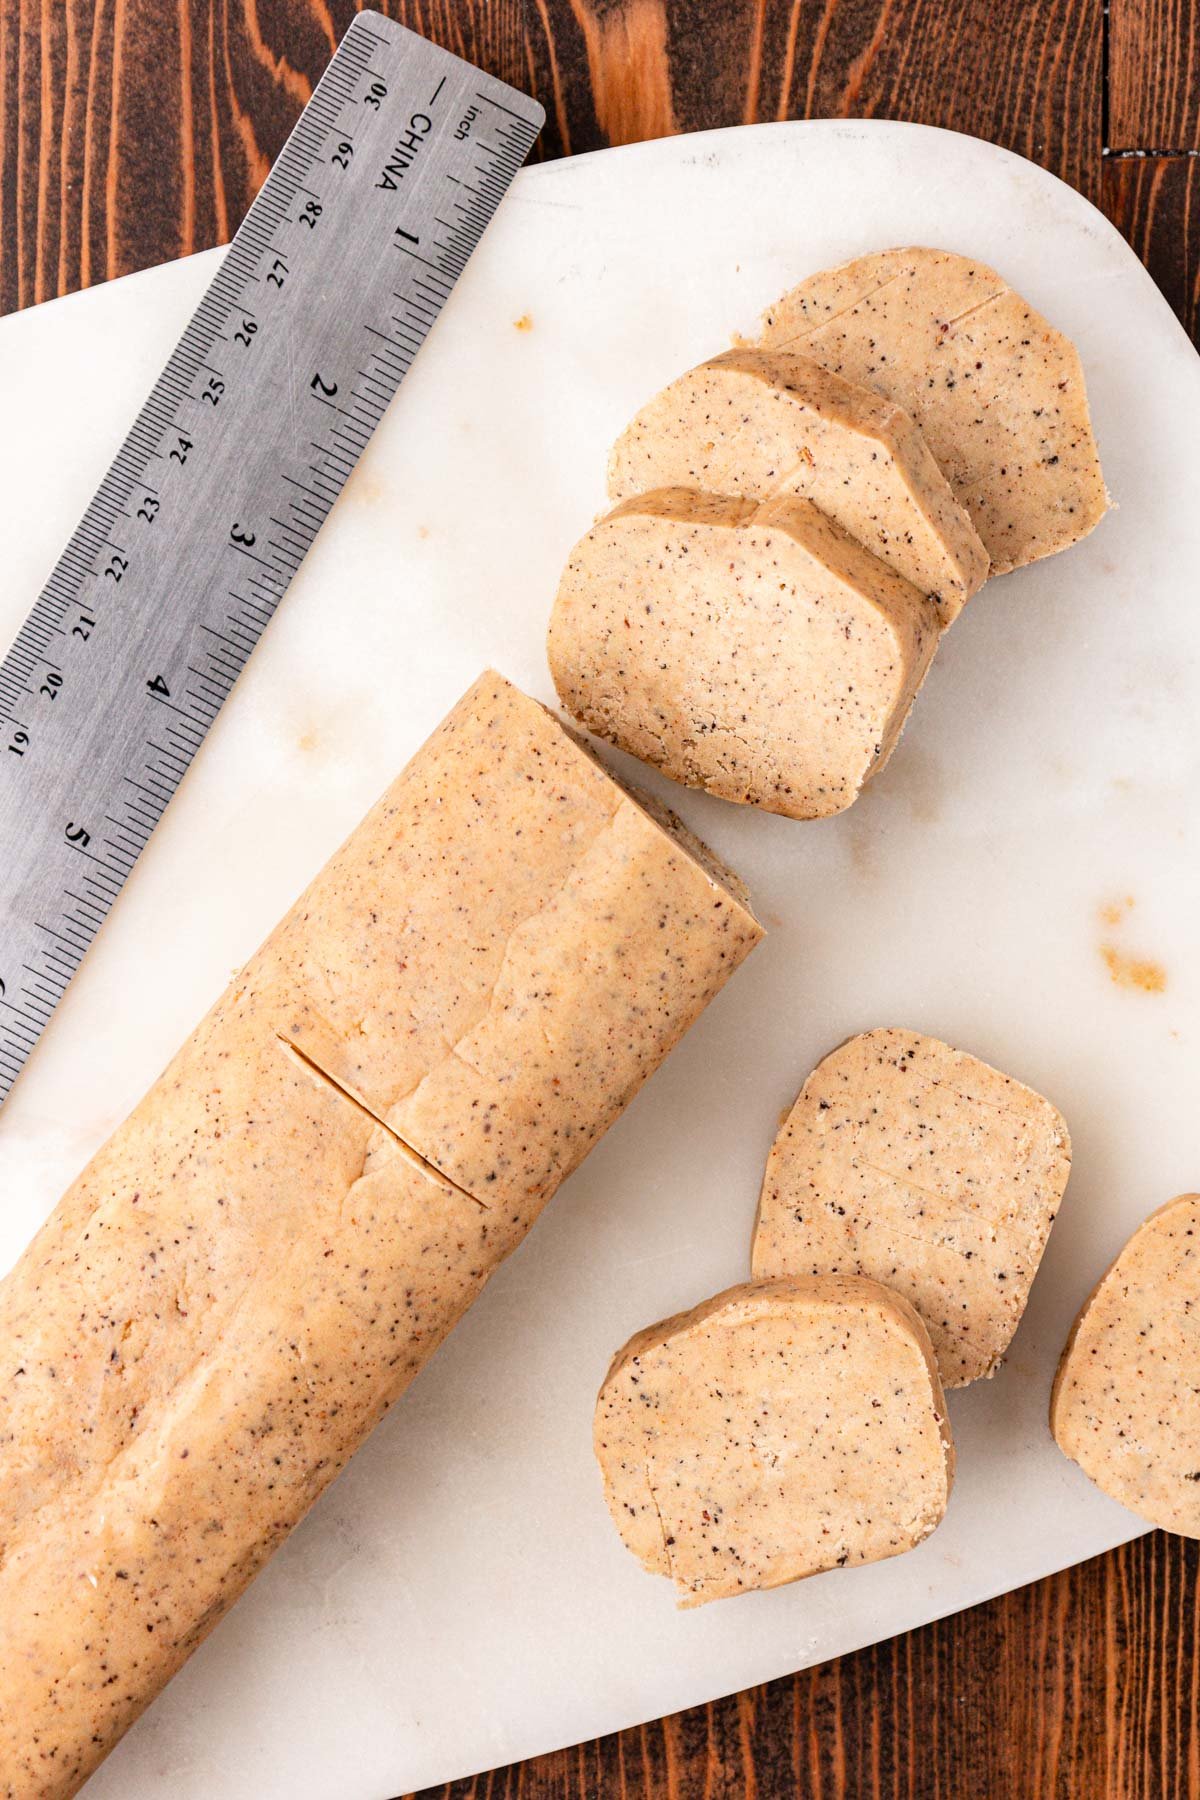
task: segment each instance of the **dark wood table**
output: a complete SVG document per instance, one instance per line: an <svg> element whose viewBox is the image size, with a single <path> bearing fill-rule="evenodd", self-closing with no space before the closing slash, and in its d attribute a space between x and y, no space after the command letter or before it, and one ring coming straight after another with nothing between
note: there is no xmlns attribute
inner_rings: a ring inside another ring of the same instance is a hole
<svg viewBox="0 0 1200 1800"><path fill-rule="evenodd" d="M1194 336L1200 333L1200 0L412 0L382 0L381 8L539 96L550 115L539 154L550 157L678 131L763 119L815 116L899 117L945 126L1001 142L1051 169L1091 198L1122 229ZM666 1800L1169 1800L1200 1795L1200 1552L1195 1544L1157 1535L949 1620L704 1708L450 1788L445 1799ZM0 310L9 310L228 239L354 10L351 0L0 0Z"/></svg>

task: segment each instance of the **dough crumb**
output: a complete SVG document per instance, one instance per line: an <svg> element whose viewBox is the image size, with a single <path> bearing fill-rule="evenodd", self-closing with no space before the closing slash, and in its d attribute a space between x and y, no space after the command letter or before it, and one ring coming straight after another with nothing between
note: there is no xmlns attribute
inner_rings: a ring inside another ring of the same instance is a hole
<svg viewBox="0 0 1200 1800"><path fill-rule="evenodd" d="M1128 914L1135 907L1135 901L1132 895L1126 895L1102 905L1099 909L1099 916L1101 923L1110 927L1115 927L1122 923Z"/></svg>
<svg viewBox="0 0 1200 1800"><path fill-rule="evenodd" d="M1153 994L1165 992L1168 976L1163 966L1155 961L1126 954L1110 943L1100 945L1100 953L1113 983L1119 986Z"/></svg>

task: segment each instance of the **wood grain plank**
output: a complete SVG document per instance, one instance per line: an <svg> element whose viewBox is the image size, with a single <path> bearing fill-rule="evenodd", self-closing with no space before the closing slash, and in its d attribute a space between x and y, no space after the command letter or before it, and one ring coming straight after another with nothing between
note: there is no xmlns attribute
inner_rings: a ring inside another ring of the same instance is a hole
<svg viewBox="0 0 1200 1800"><path fill-rule="evenodd" d="M227 240L240 221L355 10L354 0L0 0L0 312ZM528 80L523 0L381 0L380 9L511 80Z"/></svg>
<svg viewBox="0 0 1200 1800"><path fill-rule="evenodd" d="M985 136L1043 163L1094 199L1099 196L1103 14L1098 0L959 0L728 0L534 0L529 21L531 66L550 115L546 152L558 154L686 130L771 119L830 116L904 118Z"/></svg>
<svg viewBox="0 0 1200 1800"><path fill-rule="evenodd" d="M1109 0L1109 149L1200 150L1200 0Z"/></svg>
<svg viewBox="0 0 1200 1800"><path fill-rule="evenodd" d="M1200 345L1200 157L1125 157L1107 159L1104 170L1103 205L1107 214L1143 260L1194 341Z"/></svg>
<svg viewBox="0 0 1200 1800"><path fill-rule="evenodd" d="M1198 1703L1200 1545L1155 1534L1031 1587L838 1661L650 1725L447 1787L425 1790L416 1800L616 1800L926 1800L1193 1800L1200 1791L1200 1709Z"/></svg>
<svg viewBox="0 0 1200 1800"><path fill-rule="evenodd" d="M794 116L900 116L976 132L1029 154L1092 195L1099 193L1101 30L1097 0L961 0L821 0L570 0L385 0L384 10L544 98L550 117L543 155L745 120ZM0 229L10 221L0 273L0 305L4 310L227 238L243 214L354 9L353 0L0 0Z"/></svg>

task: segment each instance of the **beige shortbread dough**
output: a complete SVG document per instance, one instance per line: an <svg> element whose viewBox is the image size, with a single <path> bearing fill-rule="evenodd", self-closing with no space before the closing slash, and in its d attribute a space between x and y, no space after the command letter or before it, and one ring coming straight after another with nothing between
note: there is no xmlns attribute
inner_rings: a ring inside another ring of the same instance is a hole
<svg viewBox="0 0 1200 1800"><path fill-rule="evenodd" d="M1200 1195L1192 1192L1175 1198L1150 1215L1136 1231L1083 1306L1064 1349L1053 1388L1050 1413L1051 1429L1060 1447L1107 1494L1156 1527L1200 1538Z"/></svg>
<svg viewBox="0 0 1200 1800"><path fill-rule="evenodd" d="M755 1277L832 1272L869 1275L894 1287L916 1306L930 1331L945 1386L957 1387L994 1372L1021 1317L1071 1170L1070 1143L1064 1119L1047 1100L976 1058L920 1033L887 1027L855 1036L828 1055L810 1075L777 1136L767 1161L751 1253Z"/></svg>
<svg viewBox="0 0 1200 1800"><path fill-rule="evenodd" d="M1060 551L1090 533L1110 506L1090 418L1082 366L1076 349L991 268L976 260L939 249L903 247L872 254L814 275L786 294L764 314L760 348L800 350L851 381L875 388L910 413L961 504L967 509L998 575Z"/></svg>
<svg viewBox="0 0 1200 1800"><path fill-rule="evenodd" d="M870 1279L823 1276L744 1284L636 1335L614 1359L598 1396L593 1437L610 1512L626 1545L649 1571L672 1577L682 1606L791 1582L829 1568L878 1560L910 1550L941 1522L953 1478L953 1448L937 1369L926 1328L905 1300Z"/></svg>
<svg viewBox="0 0 1200 1800"><path fill-rule="evenodd" d="M589 729L687 785L795 818L825 817L851 805L865 781L886 764L932 658L939 635L937 607L806 500L790 496L764 502L665 488L628 500L599 522L576 546L563 573L550 624L547 653L560 699Z"/></svg>
<svg viewBox="0 0 1200 1800"><path fill-rule="evenodd" d="M655 488L676 486L761 500L789 492L811 500L882 561L937 602L942 623L949 623L986 578L989 559L965 510L959 505L919 431L903 409L874 390L848 381L805 354L741 347L725 353L683 374L644 406L614 446L609 463L609 496L616 503Z"/></svg>
<svg viewBox="0 0 1200 1800"><path fill-rule="evenodd" d="M214 1625L436 1348L554 1191L724 983L760 935L735 883L632 799L546 710L493 674L477 682L229 988L141 1103L79 1177L0 1288L0 1787L5 1800L61 1800L73 1792Z"/></svg>

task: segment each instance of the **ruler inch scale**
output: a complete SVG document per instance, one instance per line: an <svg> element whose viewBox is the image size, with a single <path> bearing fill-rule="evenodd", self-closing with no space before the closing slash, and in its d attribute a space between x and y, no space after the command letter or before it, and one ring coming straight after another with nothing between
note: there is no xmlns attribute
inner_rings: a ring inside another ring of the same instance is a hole
<svg viewBox="0 0 1200 1800"><path fill-rule="evenodd" d="M0 1101L2 1105L402 381L545 120L537 102L369 10L356 15L0 668Z"/></svg>

